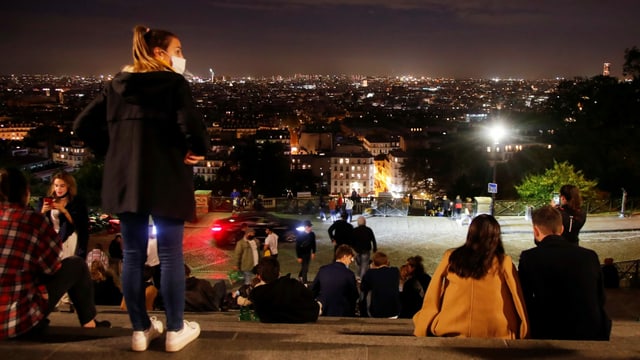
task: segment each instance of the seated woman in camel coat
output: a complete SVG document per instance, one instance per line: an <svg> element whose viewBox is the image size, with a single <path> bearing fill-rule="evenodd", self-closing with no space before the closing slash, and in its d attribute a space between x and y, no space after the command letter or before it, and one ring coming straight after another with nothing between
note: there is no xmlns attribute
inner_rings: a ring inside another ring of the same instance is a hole
<svg viewBox="0 0 640 360"><path fill-rule="evenodd" d="M509 256L505 255L500 235L500 225L491 215L480 215L474 219L469 228L466 243L458 248L446 251L429 284L421 310L413 318L415 336L438 336L519 339L528 337L528 322L522 292L516 270Z"/></svg>

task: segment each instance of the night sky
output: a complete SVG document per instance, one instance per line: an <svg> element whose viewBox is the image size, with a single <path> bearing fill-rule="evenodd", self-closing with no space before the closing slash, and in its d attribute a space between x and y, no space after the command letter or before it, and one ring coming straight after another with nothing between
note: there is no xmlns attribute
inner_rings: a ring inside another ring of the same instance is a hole
<svg viewBox="0 0 640 360"><path fill-rule="evenodd" d="M40 73L82 75L112 74L131 61L131 29L137 24L169 30L181 37L188 70L195 74L207 77L211 67L217 75L238 76L257 76L313 74L408 75L432 77L475 78L509 77L531 79L596 75L601 73L603 62L611 62L612 75L621 76L625 48L640 46L640 0L353 0L226 0L25 0L21 1L3 0L0 4L0 50L0 74Z"/></svg>

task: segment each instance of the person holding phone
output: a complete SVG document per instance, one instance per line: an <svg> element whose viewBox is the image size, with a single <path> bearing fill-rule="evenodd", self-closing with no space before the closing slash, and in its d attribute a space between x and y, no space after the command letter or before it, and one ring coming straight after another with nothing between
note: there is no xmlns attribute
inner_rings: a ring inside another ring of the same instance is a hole
<svg viewBox="0 0 640 360"><path fill-rule="evenodd" d="M78 191L75 179L72 175L64 171L54 174L47 196L44 198L41 211L48 219L60 237L63 243L63 250L60 257L64 258L75 255L85 259L88 252L87 250L89 238L89 220L87 207L83 199L78 195Z"/></svg>

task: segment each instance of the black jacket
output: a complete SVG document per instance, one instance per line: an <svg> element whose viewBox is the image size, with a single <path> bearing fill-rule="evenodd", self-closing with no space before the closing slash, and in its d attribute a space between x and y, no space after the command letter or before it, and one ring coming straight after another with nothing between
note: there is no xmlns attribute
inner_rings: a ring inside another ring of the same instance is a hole
<svg viewBox="0 0 640 360"><path fill-rule="evenodd" d="M88 209L85 202L80 195L76 195L73 199L69 200L65 208L69 213L74 223L69 222L65 215L59 214L60 225L59 236L62 242L65 242L71 234L75 232L77 235L77 243L75 255L85 259L88 253L89 229L89 222ZM51 211L47 211L45 215L51 223L52 220ZM40 203L40 209L42 206Z"/></svg>
<svg viewBox="0 0 640 360"><path fill-rule="evenodd" d="M611 322L604 310L605 298L602 275L597 254L593 251L568 242L559 235L551 235L543 239L536 248L526 250L521 253L519 264L519 274L529 317L532 337L539 339L579 340L608 340L611 329Z"/></svg>
<svg viewBox="0 0 640 360"><path fill-rule="evenodd" d="M370 228L365 225L355 227L353 230L352 235L353 242L352 240L354 250L360 254L365 253L369 253L372 249L375 253L377 250L377 246L375 236L371 228Z"/></svg>
<svg viewBox="0 0 640 360"><path fill-rule="evenodd" d="M195 220L195 204L192 166L185 165L183 161L188 149L197 155L205 155L208 147L208 136L201 116L196 113L189 85L183 76L169 71L137 73L120 72L105 87L104 91L75 119L74 128L76 134L99 154L106 152L102 191L103 210L110 213L133 212L186 220Z"/></svg>
<svg viewBox="0 0 640 360"><path fill-rule="evenodd" d="M330 264L321 266L312 284L311 289L316 299L322 303L323 316L355 316L356 305L359 296L354 273L342 263L337 261Z"/></svg>
<svg viewBox="0 0 640 360"><path fill-rule="evenodd" d="M563 230L562 237L566 240L572 243L578 244L579 240L579 233L586 221L586 213L583 211L575 211L567 206L561 206L557 208L561 212L563 223Z"/></svg>
<svg viewBox="0 0 640 360"><path fill-rule="evenodd" d="M339 219L334 222L328 229L328 233L331 240L335 241L335 245L338 246L344 244L352 246L352 235L354 228L350 223L343 219Z"/></svg>
<svg viewBox="0 0 640 360"><path fill-rule="evenodd" d="M317 320L319 313L319 304L315 301L311 290L295 279L291 279L288 274L274 281L254 288L249 295L249 297L261 322L272 323L298 323L313 322Z"/></svg>
<svg viewBox="0 0 640 360"><path fill-rule="evenodd" d="M187 277L185 285L185 311L201 312L204 311L220 311L226 292L226 286L224 281L216 281L213 285L207 280L194 277Z"/></svg>
<svg viewBox="0 0 640 360"><path fill-rule="evenodd" d="M385 266L378 268L370 268L365 274L360 285L361 295L361 317L369 316L379 318L386 318L400 315L401 308L399 287L400 273L398 268Z"/></svg>

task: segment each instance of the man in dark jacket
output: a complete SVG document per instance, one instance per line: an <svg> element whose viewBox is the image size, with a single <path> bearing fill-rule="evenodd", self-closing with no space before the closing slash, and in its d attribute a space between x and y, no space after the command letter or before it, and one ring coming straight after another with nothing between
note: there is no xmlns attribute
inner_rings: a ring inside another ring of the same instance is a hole
<svg viewBox="0 0 640 360"><path fill-rule="evenodd" d="M373 261L372 268L363 276L360 289L361 291L360 315L363 317L390 318L397 318L401 309L399 288L400 274L398 267L390 267L387 255L381 252L375 252L373 256Z"/></svg>
<svg viewBox="0 0 640 360"><path fill-rule="evenodd" d="M303 232L298 234L296 238L296 252L297 260L301 265L301 269L299 273L298 278L303 284L307 284L307 277L310 261L315 259L316 247L316 241L315 234L312 230L312 223L306 219Z"/></svg>
<svg viewBox="0 0 640 360"><path fill-rule="evenodd" d="M352 236L353 248L356 253L356 261L358 268L357 275L361 280L369 268L369 266L371 251L376 252L377 250L377 246L375 236L372 229L366 226L366 217L360 216L357 220L358 226L353 231Z"/></svg>
<svg viewBox="0 0 640 360"><path fill-rule="evenodd" d="M206 279L202 279L191 276L191 269L185 264L186 291L185 296L185 311L201 312L204 311L221 311L224 298L226 294L226 287L225 282L220 280L215 282L213 285Z"/></svg>
<svg viewBox="0 0 640 360"><path fill-rule="evenodd" d="M354 273L349 268L350 263L353 261L354 253L351 247L347 245L339 245L335 253L336 261L330 264L322 266L319 270L313 283L311 289L315 297L322 305L322 314L328 316L355 316L356 304L359 296Z"/></svg>
<svg viewBox="0 0 640 360"><path fill-rule="evenodd" d="M334 254L335 256L335 251L339 246L344 244L351 246L352 244L352 240L353 226L343 218L340 218L333 223L328 229L329 238L330 238L334 246Z"/></svg>
<svg viewBox="0 0 640 360"><path fill-rule="evenodd" d="M537 247L521 252L519 270L526 305L529 315L532 337L539 339L578 340L609 340L612 322L606 315L604 307L605 298L602 274L597 255L594 251L580 247L567 241L560 236L563 230L560 211L551 206L545 206L533 212L532 217L534 236Z"/></svg>
<svg viewBox="0 0 640 360"><path fill-rule="evenodd" d="M312 292L308 288L298 281L290 278L289 274L283 277L279 277L280 266L278 260L273 257L262 257L259 262L257 268L258 275L265 284L255 287L249 295L249 299L253 304L256 312L261 322L270 323L303 323L316 321L319 315L320 309L319 303L315 301Z"/></svg>

